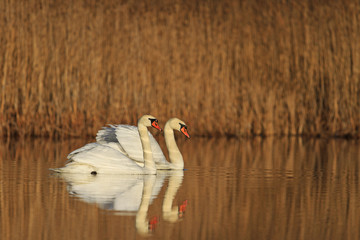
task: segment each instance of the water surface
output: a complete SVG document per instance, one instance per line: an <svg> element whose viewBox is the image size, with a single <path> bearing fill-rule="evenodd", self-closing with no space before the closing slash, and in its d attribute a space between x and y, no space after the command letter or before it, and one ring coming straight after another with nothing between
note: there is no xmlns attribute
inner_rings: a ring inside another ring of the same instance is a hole
<svg viewBox="0 0 360 240"><path fill-rule="evenodd" d="M354 140L286 138L279 139L273 138L240 140L232 139L211 139L193 138L187 141L179 138L179 146L184 158L186 171L162 172L155 176L80 176L76 175L60 176L51 174L49 168L64 166L68 153L90 141L85 139L54 141L43 139L19 140L2 143L0 147L1 160L0 189L0 239L141 239L145 238L170 239L359 239L360 223L359 142ZM164 148L163 139L159 138L161 144Z"/></svg>

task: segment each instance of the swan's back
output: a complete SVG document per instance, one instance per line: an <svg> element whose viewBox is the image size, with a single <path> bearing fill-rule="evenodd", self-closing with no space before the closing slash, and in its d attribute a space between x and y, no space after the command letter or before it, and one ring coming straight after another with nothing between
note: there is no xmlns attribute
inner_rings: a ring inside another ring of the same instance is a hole
<svg viewBox="0 0 360 240"><path fill-rule="evenodd" d="M126 156L120 152L108 146L102 145L98 143L90 143L70 153L68 157L69 161L64 168L61 168L61 172L82 173L88 173L94 171L97 173L116 174L144 174L145 169L139 166Z"/></svg>
<svg viewBox="0 0 360 240"><path fill-rule="evenodd" d="M99 144L110 146L114 148L119 148L119 150L130 158L134 160L139 163L144 163L143 150L137 126L125 125L108 125L111 127L105 127L97 133L96 139ZM165 157L159 145L156 140L150 132L148 132L149 137L154 160L156 164L166 163ZM119 144L118 146L115 144Z"/></svg>

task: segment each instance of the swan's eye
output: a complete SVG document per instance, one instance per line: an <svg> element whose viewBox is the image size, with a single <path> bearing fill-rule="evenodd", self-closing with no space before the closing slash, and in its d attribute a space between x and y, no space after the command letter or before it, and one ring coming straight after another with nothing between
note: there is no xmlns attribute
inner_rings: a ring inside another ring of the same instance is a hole
<svg viewBox="0 0 360 240"><path fill-rule="evenodd" d="M150 119L149 117L149 119L151 122L151 126L161 131L163 130L159 127L158 123L158 120L156 119Z"/></svg>
<svg viewBox="0 0 360 240"><path fill-rule="evenodd" d="M190 136L188 132L187 131L187 126L183 124L180 123L180 130L186 137L190 138Z"/></svg>
<svg viewBox="0 0 360 240"><path fill-rule="evenodd" d="M182 128L185 128L187 131L187 126L181 123L179 123L180 125L180 132Z"/></svg>

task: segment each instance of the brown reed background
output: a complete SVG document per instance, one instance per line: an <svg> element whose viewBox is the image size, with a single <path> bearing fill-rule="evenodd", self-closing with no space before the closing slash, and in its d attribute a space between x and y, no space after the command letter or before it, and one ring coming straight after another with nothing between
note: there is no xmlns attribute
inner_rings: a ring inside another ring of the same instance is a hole
<svg viewBox="0 0 360 240"><path fill-rule="evenodd" d="M146 113L157 116L162 123L174 116L181 118L189 125L191 134L212 136L227 135L236 136L269 135L360 136L360 1L193 1L189 0L163 1L69 1L30 0L26 1L0 1L1 16L0 21L0 136L18 135L23 136L75 136L94 135L99 128L108 123L124 123L135 124L138 117Z"/></svg>

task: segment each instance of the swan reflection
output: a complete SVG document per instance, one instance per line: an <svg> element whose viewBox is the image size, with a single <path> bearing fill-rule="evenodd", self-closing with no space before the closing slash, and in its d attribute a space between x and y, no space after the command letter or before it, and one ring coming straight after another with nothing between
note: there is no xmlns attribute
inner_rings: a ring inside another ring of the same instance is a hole
<svg viewBox="0 0 360 240"><path fill-rule="evenodd" d="M187 206L187 200L186 200L179 206L173 207L172 204L178 190L182 183L183 179L183 171L171 171L173 172L166 171L168 172L160 173L161 174L167 174L169 178L169 181L167 189L164 198L162 208L163 215L163 219L170 222L175 222L182 218Z"/></svg>
<svg viewBox="0 0 360 240"><path fill-rule="evenodd" d="M173 206L173 201L179 188L182 184L184 171L158 171L157 175L103 175L67 174L63 173L59 175L66 181L68 192L72 195L87 203L96 204L99 208L112 211L117 215L128 216L136 216L135 226L138 233L142 235L150 235L158 221L156 217L149 221L147 216L149 207L157 197L166 180L168 180L168 185L164 197L162 207L163 219L173 223L182 218L186 208L187 203L186 199L180 206Z"/></svg>

